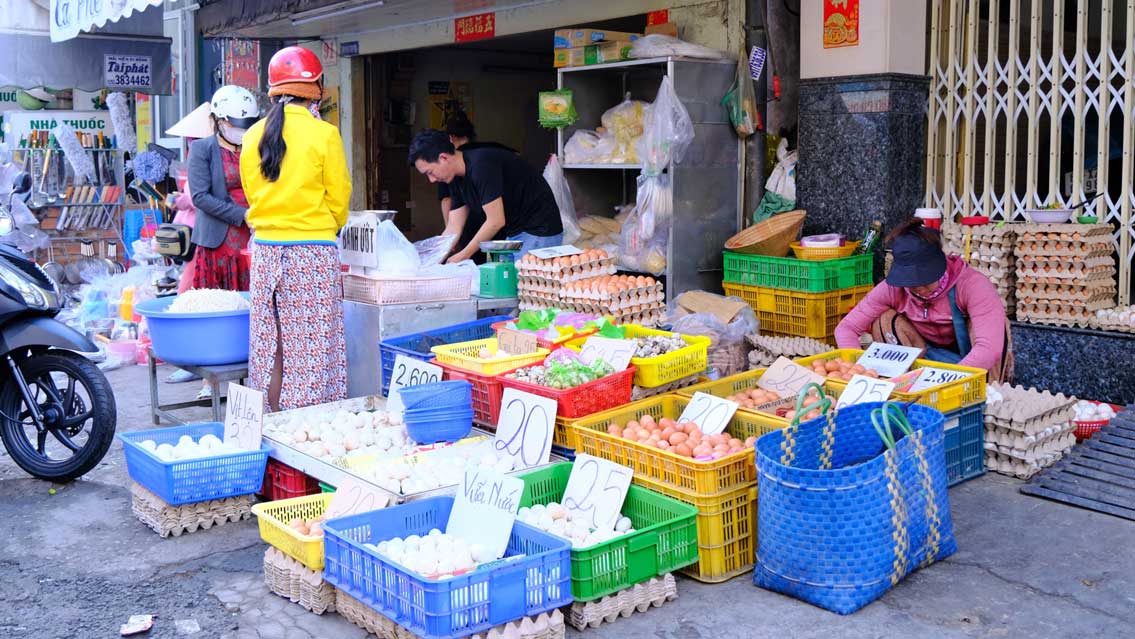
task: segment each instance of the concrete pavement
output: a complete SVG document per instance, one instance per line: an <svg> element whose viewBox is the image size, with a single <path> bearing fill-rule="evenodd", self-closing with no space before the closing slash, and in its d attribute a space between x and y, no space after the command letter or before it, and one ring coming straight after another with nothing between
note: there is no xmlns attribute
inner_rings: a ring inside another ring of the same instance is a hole
<svg viewBox="0 0 1135 639"><path fill-rule="evenodd" d="M989 474L950 491L959 553L908 578L879 601L852 616L842 617L755 587L747 575L719 585L705 585L680 577L678 600L591 631L568 635L628 639L706 639L723 636L856 638L881 637L1131 637L1135 626L1135 523L1021 495L1017 480ZM28 478L0 452L0 637L47 639L112 637L131 614L158 613L151 636L289 639L365 637L365 633L333 613L318 617L267 591L260 577L264 546L254 519L162 540L132 516L122 448L116 441L103 463L85 478L66 487ZM117 391L120 433L150 427L146 368L130 367L107 374ZM191 383L161 388L170 399L191 397L200 386ZM195 420L209 417L205 408L188 412Z"/></svg>

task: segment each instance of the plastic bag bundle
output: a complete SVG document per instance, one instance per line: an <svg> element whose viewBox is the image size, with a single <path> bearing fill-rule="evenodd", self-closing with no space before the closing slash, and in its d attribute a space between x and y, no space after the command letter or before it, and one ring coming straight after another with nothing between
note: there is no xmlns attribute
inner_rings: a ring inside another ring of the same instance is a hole
<svg viewBox="0 0 1135 639"><path fill-rule="evenodd" d="M649 34L632 42L632 57L641 59L672 56L705 59L725 59L730 57L725 52L681 40L677 38L663 34Z"/></svg>
<svg viewBox="0 0 1135 639"><path fill-rule="evenodd" d="M441 264L452 252L459 238L458 234L451 234L432 237L413 243L417 251L420 265L424 268L433 265Z"/></svg>
<svg viewBox="0 0 1135 639"><path fill-rule="evenodd" d="M737 67L737 78L722 100L722 104L726 109L732 123L738 136L743 139L749 137L762 127L760 116L756 104L756 96L752 77L745 56L740 57Z"/></svg>
<svg viewBox="0 0 1135 639"><path fill-rule="evenodd" d="M669 243L673 209L671 181L669 174L649 175L644 172L637 180L636 204L623 226L620 245L620 259L624 267L631 270L659 275L666 270L666 250Z"/></svg>
<svg viewBox="0 0 1135 639"><path fill-rule="evenodd" d="M644 166L643 170L644 174L655 174L660 173L673 162L680 161L694 137L693 125L688 112L675 93L669 76L664 76L659 87L657 98L645 116L643 132L637 143L638 154Z"/></svg>
<svg viewBox="0 0 1135 639"><path fill-rule="evenodd" d="M796 198L796 187L795 180L798 151L787 152L787 140L782 139L777 148L777 162L765 184L766 191L770 191L794 202Z"/></svg>
<svg viewBox="0 0 1135 639"><path fill-rule="evenodd" d="M408 241L391 220L386 220L379 224L376 231L376 252L379 257L378 272L383 275L394 276L417 276L420 266L418 252L414 245Z"/></svg>
<svg viewBox="0 0 1135 639"><path fill-rule="evenodd" d="M594 130L576 130L565 144L564 149L565 162L572 164L591 164L610 163L618 143L612 134L602 135Z"/></svg>
<svg viewBox="0 0 1135 639"><path fill-rule="evenodd" d="M609 162L635 164L639 163L639 155L637 147L638 140L644 135L644 124L651 107L648 103L631 99L631 94L627 93L623 102L605 112L601 117L601 123L605 130L604 135L612 135L615 141L615 145Z"/></svg>
<svg viewBox="0 0 1135 639"><path fill-rule="evenodd" d="M551 189L560 213L563 229L563 244L572 244L581 237L581 230L577 218L571 192L557 155L552 154L544 171L543 176Z"/></svg>
<svg viewBox="0 0 1135 639"><path fill-rule="evenodd" d="M710 368L715 370L721 378L747 370L748 365L748 354L751 349L746 336L759 330L759 321L753 309L746 304L730 322L726 323L711 313L691 313L679 304L670 314L667 319L674 332L689 335L708 336L711 340L708 356ZM743 300L735 297L713 296L724 301L731 301L745 304Z"/></svg>

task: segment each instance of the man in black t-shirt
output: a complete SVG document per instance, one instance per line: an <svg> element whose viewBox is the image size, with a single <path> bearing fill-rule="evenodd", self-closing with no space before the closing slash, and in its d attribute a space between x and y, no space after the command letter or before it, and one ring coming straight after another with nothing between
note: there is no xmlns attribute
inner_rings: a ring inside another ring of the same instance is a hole
<svg viewBox="0 0 1135 639"><path fill-rule="evenodd" d="M468 243L451 256L449 263L470 259L478 251L480 242L497 239L522 241L521 256L532 249L561 245L563 230L558 208L550 187L539 173L513 152L497 148L480 148L469 150L456 150L444 131L424 130L415 136L410 146L409 162L433 183L444 183L449 185L453 202L445 232L460 234L470 219L468 203L480 204L484 212L484 220Z"/></svg>

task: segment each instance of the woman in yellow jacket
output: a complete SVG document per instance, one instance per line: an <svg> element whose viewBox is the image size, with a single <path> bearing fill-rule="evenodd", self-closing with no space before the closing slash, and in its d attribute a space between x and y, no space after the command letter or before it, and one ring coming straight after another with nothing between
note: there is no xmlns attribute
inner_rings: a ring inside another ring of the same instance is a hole
<svg viewBox="0 0 1135 639"><path fill-rule="evenodd" d="M302 47L288 47L275 54L269 64L268 78L273 105L267 117L253 125L246 133L240 163L242 182L249 206L246 220L255 233L251 280L250 378L254 387L266 391L268 406L272 412L346 399L346 355L339 258L335 235L346 224L351 186L341 138L337 128L318 119L318 105L322 95L322 68L317 56Z"/></svg>

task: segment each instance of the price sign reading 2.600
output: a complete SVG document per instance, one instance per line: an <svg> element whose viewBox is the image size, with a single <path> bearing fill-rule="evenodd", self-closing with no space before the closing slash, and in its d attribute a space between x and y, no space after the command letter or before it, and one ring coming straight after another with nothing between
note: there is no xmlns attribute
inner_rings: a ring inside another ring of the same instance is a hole
<svg viewBox="0 0 1135 639"><path fill-rule="evenodd" d="M436 365L400 354L396 358L390 382L390 390L387 402L387 410L394 412L402 411L404 407L401 400L400 393L401 388L441 381L442 369Z"/></svg>
<svg viewBox="0 0 1135 639"><path fill-rule="evenodd" d="M618 518L633 476L633 471L629 468L586 454L579 454L576 459L563 496L563 506L572 513L573 518L580 518L599 530L612 530Z"/></svg>
<svg viewBox="0 0 1135 639"><path fill-rule="evenodd" d="M494 444L495 450L505 452L513 457L525 469L544 463L548 460L552 444L557 408L556 400L539 396L509 388L504 390L502 398L502 407Z"/></svg>
<svg viewBox="0 0 1135 639"><path fill-rule="evenodd" d="M705 435L716 435L722 433L733 417L739 407L738 403L701 392L696 392L682 413L678 422L695 422Z"/></svg>

